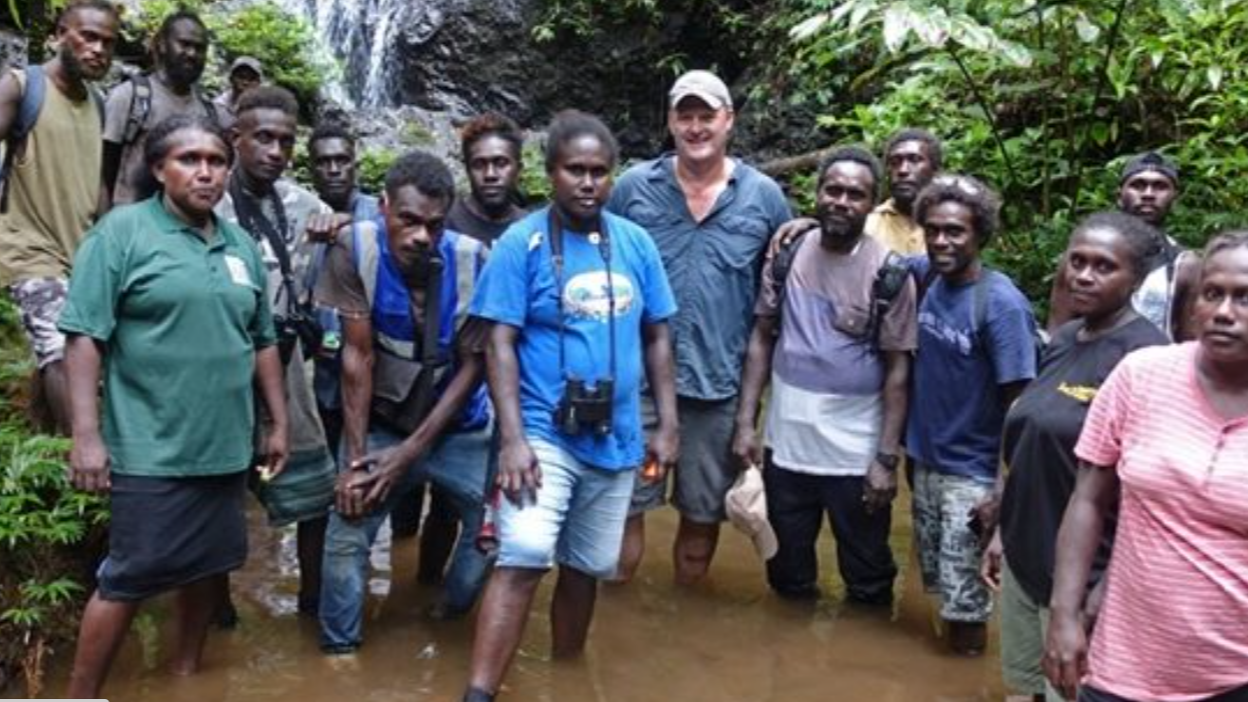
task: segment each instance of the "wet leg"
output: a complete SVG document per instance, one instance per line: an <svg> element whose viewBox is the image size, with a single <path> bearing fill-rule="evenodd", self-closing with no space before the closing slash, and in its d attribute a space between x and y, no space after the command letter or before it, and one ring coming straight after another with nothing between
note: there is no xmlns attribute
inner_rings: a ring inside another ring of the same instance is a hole
<svg viewBox="0 0 1248 702"><path fill-rule="evenodd" d="M56 430L60 435L69 436L71 431L69 420L68 389L67 381L63 362L58 360L48 364L40 372L43 395L52 421Z"/></svg>
<svg viewBox="0 0 1248 702"><path fill-rule="evenodd" d="M88 602L81 622L75 657L66 696L71 699L97 699L101 697L100 690L118 650L138 609L138 602L122 602L102 600L97 590Z"/></svg>
<svg viewBox="0 0 1248 702"><path fill-rule="evenodd" d="M312 616L317 615L321 586L321 572L328 516L323 516L297 523L297 553L300 576L300 585L298 597L298 613Z"/></svg>
<svg viewBox="0 0 1248 702"><path fill-rule="evenodd" d="M578 655L583 651L596 602L597 580L588 574L567 566L561 566L551 605L552 637L553 657L564 658Z"/></svg>
<svg viewBox="0 0 1248 702"><path fill-rule="evenodd" d="M626 522L623 540L617 570L612 582L623 584L631 581L634 577L644 555L645 545L645 516L644 512L629 517Z"/></svg>
<svg viewBox="0 0 1248 702"><path fill-rule="evenodd" d="M498 567L493 572L487 585L477 620L471 658L469 688L495 695L519 646L535 592L546 570L508 567Z"/></svg>
<svg viewBox="0 0 1248 702"><path fill-rule="evenodd" d="M682 516L673 547L673 556L676 584L684 586L695 585L706 576L717 547L720 529L720 523L705 524L694 522Z"/></svg>
<svg viewBox="0 0 1248 702"><path fill-rule="evenodd" d="M420 528L420 542L417 580L423 584L435 584L442 581L447 564L455 547L461 527L460 520L454 507L452 497L445 490L430 484L430 509Z"/></svg>
<svg viewBox="0 0 1248 702"><path fill-rule="evenodd" d="M174 657L169 668L174 675L184 676L196 673L200 666L203 648L214 611L214 603L226 576L220 575L211 577L189 584L178 591L176 598L177 622L177 636L175 644Z"/></svg>

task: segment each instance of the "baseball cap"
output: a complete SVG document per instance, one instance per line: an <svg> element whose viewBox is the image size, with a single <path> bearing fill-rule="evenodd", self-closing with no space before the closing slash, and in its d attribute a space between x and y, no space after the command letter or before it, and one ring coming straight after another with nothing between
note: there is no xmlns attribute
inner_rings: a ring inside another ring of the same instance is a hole
<svg viewBox="0 0 1248 702"><path fill-rule="evenodd" d="M240 68L248 68L256 73L261 79L265 78L261 63L258 59L248 56L240 56L233 61L228 72L231 75Z"/></svg>
<svg viewBox="0 0 1248 702"><path fill-rule="evenodd" d="M768 520L763 480L761 472L757 467L751 467L740 472L733 486L726 495L726 509L729 520L738 529L750 537L757 553L764 560L769 560L774 557L778 549L777 537Z"/></svg>
<svg viewBox="0 0 1248 702"><path fill-rule="evenodd" d="M1126 162L1119 180L1120 184L1124 183L1132 177L1142 172L1152 170L1165 176L1177 186L1179 178L1178 168L1172 160L1155 151L1149 151L1134 156Z"/></svg>
<svg viewBox="0 0 1248 702"><path fill-rule="evenodd" d="M731 111L733 107L732 99L729 90L722 80L712 73L704 70L691 70L679 77L669 92L670 106L674 107L683 99L691 96L696 97L704 102L713 109L725 108Z"/></svg>

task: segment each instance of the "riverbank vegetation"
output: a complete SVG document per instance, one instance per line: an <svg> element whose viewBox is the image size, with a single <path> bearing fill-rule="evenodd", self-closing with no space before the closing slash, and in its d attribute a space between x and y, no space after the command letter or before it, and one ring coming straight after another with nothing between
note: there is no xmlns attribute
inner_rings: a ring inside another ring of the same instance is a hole
<svg viewBox="0 0 1248 702"><path fill-rule="evenodd" d="M1044 300L1053 265L1075 220L1091 210L1112 206L1118 168L1126 156L1148 149L1162 150L1181 165L1183 195L1169 221L1171 234L1188 245L1200 246L1214 231L1243 222L1248 193L1248 65L1245 61L1248 2L1237 0L777 0L767 2L675 0L545 0L546 13L534 31L538 38L587 41L619 30L663 32L695 16L715 42L702 53L662 57L670 72L710 60L748 97L741 114L760 113L792 130L795 143L814 133L820 145L861 141L878 148L892 131L903 126L926 126L946 141L947 167L976 174L1003 192L1005 233L993 252L996 264L1016 277L1034 300ZM809 204L811 157L777 174L797 185L792 194Z"/></svg>
<svg viewBox="0 0 1248 702"><path fill-rule="evenodd" d="M91 571L102 549L107 513L106 500L71 489L64 469L70 442L38 433L25 421L26 391L32 366L14 308L5 297L0 300L0 564L0 686L21 678L29 696L38 695L44 664L50 654L73 639L82 605L91 585Z"/></svg>

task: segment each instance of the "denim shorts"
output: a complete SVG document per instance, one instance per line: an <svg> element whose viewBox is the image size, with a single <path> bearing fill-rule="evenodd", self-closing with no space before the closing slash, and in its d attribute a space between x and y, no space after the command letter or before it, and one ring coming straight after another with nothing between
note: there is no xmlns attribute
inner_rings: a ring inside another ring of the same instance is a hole
<svg viewBox="0 0 1248 702"><path fill-rule="evenodd" d="M501 499L495 519L499 540L498 567L548 569L557 563L599 578L612 577L616 571L633 485L633 470L611 471L584 464L558 445L530 437L529 443L541 467L541 485L535 496L527 495L519 505L506 498Z"/></svg>

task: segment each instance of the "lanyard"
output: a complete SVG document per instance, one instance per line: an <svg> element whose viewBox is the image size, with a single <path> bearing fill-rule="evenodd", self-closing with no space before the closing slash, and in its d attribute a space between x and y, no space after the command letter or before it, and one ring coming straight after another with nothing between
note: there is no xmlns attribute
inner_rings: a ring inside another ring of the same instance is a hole
<svg viewBox="0 0 1248 702"><path fill-rule="evenodd" d="M549 208L550 241L552 262L556 281L559 348L559 369L561 377L567 380L565 340L566 327L563 303L565 284L563 273L563 232L559 215L553 205ZM611 249L609 237L606 232L605 221L601 221L602 235L596 242L599 253L605 265L607 282L609 347L609 378L613 380L616 376L615 325L615 301L611 262ZM591 241L600 235L596 232L590 232Z"/></svg>

